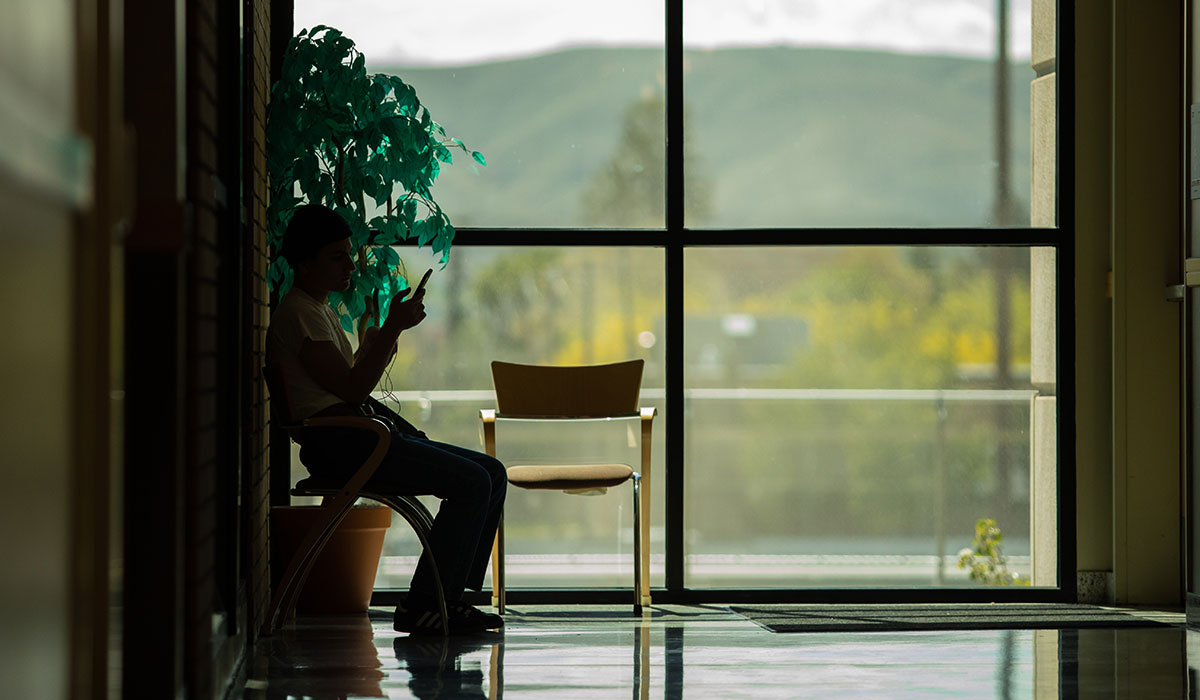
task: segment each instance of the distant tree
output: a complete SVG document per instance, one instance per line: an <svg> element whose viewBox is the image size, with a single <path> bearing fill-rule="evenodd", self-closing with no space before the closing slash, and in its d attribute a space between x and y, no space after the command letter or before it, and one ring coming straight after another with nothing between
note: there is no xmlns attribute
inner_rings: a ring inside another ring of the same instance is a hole
<svg viewBox="0 0 1200 700"><path fill-rule="evenodd" d="M561 314L565 299L561 268L562 252L554 249L537 248L497 258L476 275L473 292L486 335L491 338L500 359L528 362L548 362L564 341L564 321Z"/></svg>
<svg viewBox="0 0 1200 700"><path fill-rule="evenodd" d="M665 153L666 143L665 120L665 98L660 94L646 94L629 105L623 118L621 136L609 161L593 177L583 195L583 216L586 225L621 228L659 228L665 224ZM684 200L685 217L691 226L705 221L710 217L712 183L702 172L699 157L690 146L692 141L688 136L688 120L684 114L684 149L685 177Z"/></svg>

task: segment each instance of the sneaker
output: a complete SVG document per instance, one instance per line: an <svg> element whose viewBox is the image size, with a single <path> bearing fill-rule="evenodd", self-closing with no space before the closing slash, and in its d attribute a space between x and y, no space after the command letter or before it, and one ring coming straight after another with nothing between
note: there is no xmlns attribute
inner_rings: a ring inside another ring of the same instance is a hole
<svg viewBox="0 0 1200 700"><path fill-rule="evenodd" d="M447 604L448 612L453 627L454 620L458 619L466 621L473 625L481 625L483 629L498 629L504 627L504 619L499 615L485 612L460 601Z"/></svg>
<svg viewBox="0 0 1200 700"><path fill-rule="evenodd" d="M400 632L404 632L414 635L443 635L443 627L440 614L434 609L423 607L405 607L405 603L397 606L394 616L393 630Z"/></svg>
<svg viewBox="0 0 1200 700"><path fill-rule="evenodd" d="M454 635L474 634L503 626L503 620L500 616L485 613L469 605L459 602L451 602L446 605L449 621L449 634ZM400 632L405 632L411 635L443 635L443 627L440 615L436 609L426 606L407 608L402 604L397 607L394 617L393 630Z"/></svg>

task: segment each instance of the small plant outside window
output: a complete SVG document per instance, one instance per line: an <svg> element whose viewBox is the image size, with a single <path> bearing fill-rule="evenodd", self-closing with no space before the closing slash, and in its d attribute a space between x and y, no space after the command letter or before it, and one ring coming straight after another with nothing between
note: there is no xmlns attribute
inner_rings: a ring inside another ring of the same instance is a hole
<svg viewBox="0 0 1200 700"><path fill-rule="evenodd" d="M1007 566L1007 559L1001 552L1002 533L994 519L986 518L978 521L975 527L975 536L972 547L962 549L959 553L958 568L969 569L969 579L988 585L1030 585L1030 580L1014 571L1010 571Z"/></svg>
<svg viewBox="0 0 1200 700"><path fill-rule="evenodd" d="M296 208L304 203L323 204L338 212L350 225L352 245L357 252L357 268L347 291L331 293L329 300L347 332L361 331L369 322L382 322L394 293L410 285L402 273L400 258L390 246L414 238L420 246L429 246L445 265L456 231L430 192L443 163L452 164L452 149L462 149L479 165L486 166L485 156L450 137L419 100L414 89L397 76L380 73L367 75L364 55L337 29L319 25L294 36L288 44L279 81L272 86L267 122L267 163L271 185L271 199L268 210L268 243L277 251L285 228ZM292 272L281 256L270 265L267 279L272 288L284 294L292 285Z"/></svg>

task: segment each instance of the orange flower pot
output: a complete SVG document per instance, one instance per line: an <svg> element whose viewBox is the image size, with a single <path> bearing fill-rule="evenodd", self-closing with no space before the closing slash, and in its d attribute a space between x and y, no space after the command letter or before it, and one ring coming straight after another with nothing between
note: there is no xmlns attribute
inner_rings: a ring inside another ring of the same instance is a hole
<svg viewBox="0 0 1200 700"><path fill-rule="evenodd" d="M386 531L391 524L392 512L389 507L352 507L323 549L312 569L299 596L296 608L298 612L315 613L347 613L366 612L369 606ZM280 559L274 563L275 571L282 571L315 521L320 506L277 506L271 508L271 536L276 542L275 552Z"/></svg>

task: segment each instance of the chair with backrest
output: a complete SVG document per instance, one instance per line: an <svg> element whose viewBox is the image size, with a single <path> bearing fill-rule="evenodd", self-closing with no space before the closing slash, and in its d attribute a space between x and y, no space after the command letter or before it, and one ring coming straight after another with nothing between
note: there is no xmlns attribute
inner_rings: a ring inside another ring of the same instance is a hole
<svg viewBox="0 0 1200 700"><path fill-rule="evenodd" d="M323 548L349 510L360 497L382 503L401 515L412 527L422 546L422 556L428 558L434 581L444 634L449 635L445 601L440 576L430 548L429 535L434 520L426 507L415 496L378 493L366 488L367 482L380 465L390 446L391 436L389 426L382 420L369 416L332 416L295 420L284 379L284 371L281 365L273 363L263 369L272 400L273 421L291 433L297 429L352 428L370 431L377 436L377 443L364 462L346 482L337 482L311 477L299 481L290 493L295 497L322 497L319 515L291 558L274 593L263 624L262 635L269 636L292 613L305 581Z"/></svg>
<svg viewBox="0 0 1200 700"><path fill-rule="evenodd" d="M628 481L633 485L634 543L634 609L636 614L651 603L649 584L649 514L652 422L657 409L638 407L644 361L640 359L612 364L583 366L541 366L493 361L492 372L498 407L481 411L485 448L489 455L496 456L496 423L497 419L557 421L639 418L641 426L641 452L640 473L628 464L584 464L514 465L507 468L508 483L519 488L575 493L618 486ZM505 608L504 543L504 525L502 517L493 551L493 604L502 614Z"/></svg>

